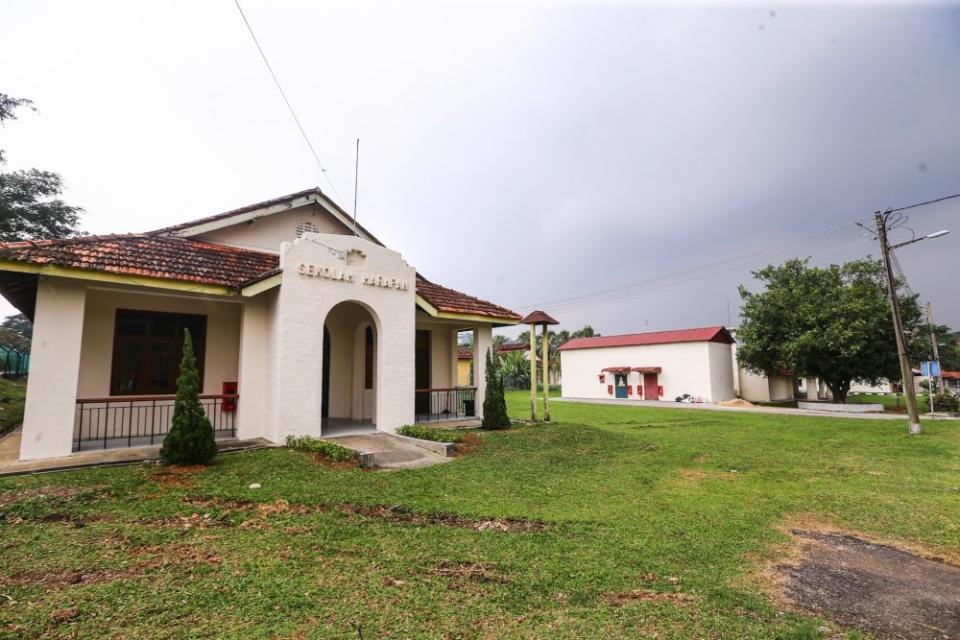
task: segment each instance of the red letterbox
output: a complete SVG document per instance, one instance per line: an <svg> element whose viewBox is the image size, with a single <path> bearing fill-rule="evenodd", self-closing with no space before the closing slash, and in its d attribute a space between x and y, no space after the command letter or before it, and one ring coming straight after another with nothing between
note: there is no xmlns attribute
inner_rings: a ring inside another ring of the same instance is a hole
<svg viewBox="0 0 960 640"><path fill-rule="evenodd" d="M222 382L222 396L236 396L238 389L238 383L234 381L232 382ZM237 397L224 397L222 400L222 411L227 412L235 412L237 408Z"/></svg>
<svg viewBox="0 0 960 640"><path fill-rule="evenodd" d="M637 387L637 393L638 397L642 397L643 393L643 386L638 384Z"/></svg>
<svg viewBox="0 0 960 640"><path fill-rule="evenodd" d="M663 390L663 386L658 386L657 388L658 396L663 396L664 391Z"/></svg>
<svg viewBox="0 0 960 640"><path fill-rule="evenodd" d="M631 385L627 385L627 394L628 396L632 396L633 387Z"/></svg>
<svg viewBox="0 0 960 640"><path fill-rule="evenodd" d="M613 385L607 385L608 396L609 395L613 395Z"/></svg>

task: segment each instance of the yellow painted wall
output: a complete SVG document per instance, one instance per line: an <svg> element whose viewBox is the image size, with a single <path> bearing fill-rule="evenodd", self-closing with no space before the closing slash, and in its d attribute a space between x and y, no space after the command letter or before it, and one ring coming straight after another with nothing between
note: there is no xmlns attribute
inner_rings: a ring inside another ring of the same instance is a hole
<svg viewBox="0 0 960 640"><path fill-rule="evenodd" d="M117 309L128 309L207 315L205 368L202 394L221 393L223 381L238 381L241 304L234 302L222 302L176 295L160 295L127 291L89 288L87 292L81 346L80 369L77 398L110 396L110 378L112 365L114 328Z"/></svg>

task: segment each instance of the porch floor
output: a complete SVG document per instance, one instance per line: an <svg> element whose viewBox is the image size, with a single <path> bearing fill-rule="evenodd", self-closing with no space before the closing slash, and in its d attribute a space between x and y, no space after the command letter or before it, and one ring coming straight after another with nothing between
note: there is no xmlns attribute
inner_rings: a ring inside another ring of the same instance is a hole
<svg viewBox="0 0 960 640"><path fill-rule="evenodd" d="M347 418L324 418L321 423L321 437L337 437L353 435L362 435L371 434L376 432L376 426L369 420L355 420Z"/></svg>
<svg viewBox="0 0 960 640"><path fill-rule="evenodd" d="M159 456L160 445L135 447L128 447L79 452L63 457L24 461L19 461L19 451L22 431L18 430L4 436L0 443L0 476L17 475L48 471L66 470L93 466L121 464L156 460ZM263 439L241 440L233 438L217 439L217 445L220 452L277 446Z"/></svg>

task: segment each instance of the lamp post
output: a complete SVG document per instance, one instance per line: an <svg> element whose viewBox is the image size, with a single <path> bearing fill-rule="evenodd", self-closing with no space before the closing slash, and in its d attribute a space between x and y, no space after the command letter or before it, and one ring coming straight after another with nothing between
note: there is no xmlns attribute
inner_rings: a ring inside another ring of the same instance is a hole
<svg viewBox="0 0 960 640"><path fill-rule="evenodd" d="M885 268L888 292L901 372L901 381L907 401L908 418L910 434L919 434L921 431L916 393L913 382L913 375L907 352L895 282L891 262L891 252L896 249L928 239L940 237L948 234L949 230L941 230L927 235L894 245L888 243L888 233L887 220L892 211L888 210L884 212L879 211L875 212L875 220L877 231L877 237L880 243L882 256Z"/></svg>
<svg viewBox="0 0 960 640"><path fill-rule="evenodd" d="M544 392L544 421L550 422L549 403L549 363L548 358L549 347L548 326L558 324L558 322L543 311L537 310L523 318L521 322L530 325L530 354L531 376L531 419L536 422L536 389L537 385L536 372L536 326L542 326L542 384Z"/></svg>

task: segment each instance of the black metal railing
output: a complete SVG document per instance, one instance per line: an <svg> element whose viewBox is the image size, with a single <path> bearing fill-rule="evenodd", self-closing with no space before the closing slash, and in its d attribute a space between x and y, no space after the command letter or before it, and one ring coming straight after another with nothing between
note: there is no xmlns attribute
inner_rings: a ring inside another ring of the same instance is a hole
<svg viewBox="0 0 960 640"><path fill-rule="evenodd" d="M415 390L415 418L417 422L452 420L477 416L476 397L476 387L455 387L453 388L421 389Z"/></svg>
<svg viewBox="0 0 960 640"><path fill-rule="evenodd" d="M176 397L172 395L157 396L139 396L77 399L73 444L73 451L154 445L160 443L169 431ZM236 414L239 396L234 394L199 395L200 403L212 425L216 438L236 437Z"/></svg>

